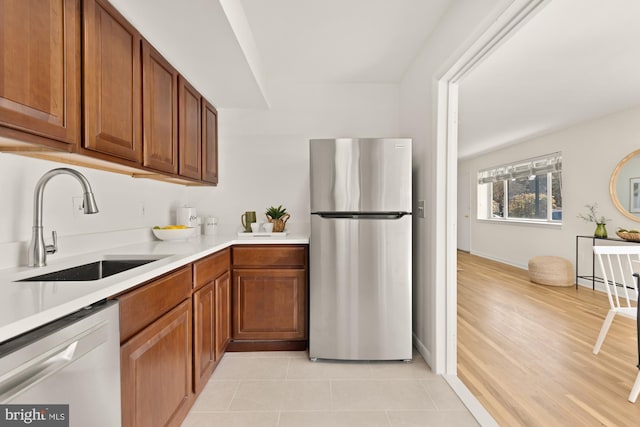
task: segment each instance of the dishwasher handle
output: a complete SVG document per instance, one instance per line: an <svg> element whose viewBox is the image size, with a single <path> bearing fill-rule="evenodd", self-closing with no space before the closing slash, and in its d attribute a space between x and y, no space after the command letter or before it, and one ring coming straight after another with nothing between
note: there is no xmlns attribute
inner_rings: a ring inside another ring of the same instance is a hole
<svg viewBox="0 0 640 427"><path fill-rule="evenodd" d="M0 403L9 402L21 394L67 366L107 341L108 337L107 322L103 321L89 328L49 350L37 355L27 362L7 372L0 377Z"/></svg>

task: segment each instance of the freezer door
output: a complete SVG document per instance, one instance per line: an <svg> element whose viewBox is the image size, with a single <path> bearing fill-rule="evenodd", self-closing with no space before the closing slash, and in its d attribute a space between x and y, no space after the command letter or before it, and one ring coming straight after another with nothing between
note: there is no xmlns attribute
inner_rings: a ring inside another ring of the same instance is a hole
<svg viewBox="0 0 640 427"><path fill-rule="evenodd" d="M369 139L344 139L314 139L310 141L310 166L311 212L348 211L374 212L387 211L398 211L411 212L411 166L411 139L401 138Z"/></svg>
<svg viewBox="0 0 640 427"><path fill-rule="evenodd" d="M349 360L408 360L412 358L411 239L411 215L381 219L324 218L318 215L312 215L311 222L312 230L310 244L310 331L309 354L311 358Z"/></svg>

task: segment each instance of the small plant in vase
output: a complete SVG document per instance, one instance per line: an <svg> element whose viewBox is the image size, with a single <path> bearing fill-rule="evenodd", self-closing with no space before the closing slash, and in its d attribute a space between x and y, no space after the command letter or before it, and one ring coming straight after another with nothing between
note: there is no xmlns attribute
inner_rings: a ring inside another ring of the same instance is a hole
<svg viewBox="0 0 640 427"><path fill-rule="evenodd" d="M606 224L609 220L609 219L597 213L597 203L590 205L589 204L585 205L588 211L586 214L579 213L577 217L584 220L586 222L592 222L596 224L596 229L593 235L598 238L607 238Z"/></svg>
<svg viewBox="0 0 640 427"><path fill-rule="evenodd" d="M267 209L265 213L268 221L273 224L273 232L283 232L286 224L286 221L290 218L290 214L286 212L286 208L283 208L281 204L277 207L271 207Z"/></svg>

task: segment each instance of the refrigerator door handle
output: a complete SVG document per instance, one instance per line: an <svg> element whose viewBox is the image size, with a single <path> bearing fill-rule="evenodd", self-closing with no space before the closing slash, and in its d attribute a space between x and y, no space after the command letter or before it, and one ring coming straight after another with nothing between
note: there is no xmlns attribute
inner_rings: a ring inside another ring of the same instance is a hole
<svg viewBox="0 0 640 427"><path fill-rule="evenodd" d="M368 219L373 220L396 220L401 218L407 215L411 215L411 212L396 212L374 213L341 212L315 212L315 214L323 218L330 219L343 219L366 220Z"/></svg>

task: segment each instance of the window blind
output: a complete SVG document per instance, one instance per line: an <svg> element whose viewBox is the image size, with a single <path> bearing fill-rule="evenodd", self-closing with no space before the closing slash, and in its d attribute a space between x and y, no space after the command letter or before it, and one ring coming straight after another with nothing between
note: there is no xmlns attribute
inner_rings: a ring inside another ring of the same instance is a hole
<svg viewBox="0 0 640 427"><path fill-rule="evenodd" d="M509 179L526 178L532 179L537 175L548 174L546 173L561 171L562 167L562 152L557 152L527 159L490 168L478 171L478 183L483 184L492 183Z"/></svg>

